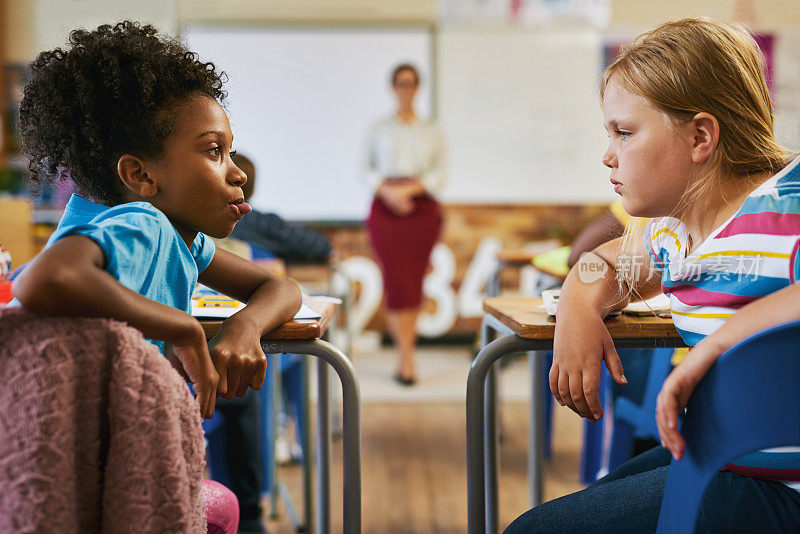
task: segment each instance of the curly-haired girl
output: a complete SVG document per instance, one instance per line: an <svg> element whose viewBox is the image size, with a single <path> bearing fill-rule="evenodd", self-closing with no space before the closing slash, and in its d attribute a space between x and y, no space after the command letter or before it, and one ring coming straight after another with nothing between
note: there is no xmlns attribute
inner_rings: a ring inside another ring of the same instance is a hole
<svg viewBox="0 0 800 534"><path fill-rule="evenodd" d="M43 183L57 179L72 179L76 193L70 200L60 224L45 248L15 281L14 295L25 308L44 314L109 317L130 323L164 350L164 341L172 348L167 352L193 383L203 417L212 416L217 394L229 398L243 395L249 386L259 389L265 376L266 360L260 345L261 336L291 318L300 306L299 287L215 247L207 236L226 237L250 208L244 201L241 187L248 178L231 160L233 137L227 115L221 106L223 74L175 41L159 35L153 27L126 21L113 26L103 25L93 31L75 30L69 36L69 46L41 53L34 62L20 111L23 148L34 180ZM218 334L207 344L202 326L189 313L191 292L198 280L249 305L225 321Z"/></svg>

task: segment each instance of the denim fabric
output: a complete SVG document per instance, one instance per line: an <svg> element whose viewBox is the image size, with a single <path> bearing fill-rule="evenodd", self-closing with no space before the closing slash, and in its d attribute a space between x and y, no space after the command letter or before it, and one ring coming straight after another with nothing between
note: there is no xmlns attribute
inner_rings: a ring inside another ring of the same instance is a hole
<svg viewBox="0 0 800 534"><path fill-rule="evenodd" d="M216 402L216 408L224 417L224 430L207 435L210 447L216 446L219 439L224 439L224 453L227 475L224 482L238 498L241 521L259 519L262 513L260 499L263 482L262 461L260 446L260 437L262 420L260 394L249 388L244 396L228 400L219 397Z"/></svg>
<svg viewBox="0 0 800 534"><path fill-rule="evenodd" d="M584 490L550 501L528 511L518 518L505 530L505 534L556 533L574 534L611 533L617 534L654 532L657 524L661 501L671 458L668 451L661 446L634 458ZM698 533L775 533L800 532L800 493L779 482L761 480L721 471L711 482L702 501L698 522Z"/></svg>

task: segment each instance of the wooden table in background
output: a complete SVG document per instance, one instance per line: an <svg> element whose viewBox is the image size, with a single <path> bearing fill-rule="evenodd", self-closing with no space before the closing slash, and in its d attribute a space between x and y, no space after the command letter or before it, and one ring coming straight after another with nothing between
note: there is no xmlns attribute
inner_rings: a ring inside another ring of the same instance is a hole
<svg viewBox="0 0 800 534"><path fill-rule="evenodd" d="M484 299L484 316L481 329L482 349L474 360L468 377L467 394L468 534L497 533L497 422L495 388L487 387L487 377L494 363L504 355L519 352L552 350L555 330L555 318L548 315L539 298L506 298L498 297ZM605 324L617 348L661 348L686 346L669 318L648 316L642 317L621 314L606 320ZM541 402L543 376L541 363L537 358L529 357L532 383L528 455L528 465L531 506L541 504L542 492L543 432L543 416ZM489 343L490 330L502 336Z"/></svg>
<svg viewBox="0 0 800 534"><path fill-rule="evenodd" d="M520 269L524 267L530 266L535 254L530 253L523 250L515 249L506 249L500 251L496 257L497 263L487 285L487 297L494 297L499 296L500 292L500 276L503 270L511 268Z"/></svg>
<svg viewBox="0 0 800 534"><path fill-rule="evenodd" d="M309 445L310 427L306 419L306 442L304 446L304 500L306 504L304 532L330 533L330 436L329 413L329 377L328 364L335 369L342 383L343 403L343 533L356 534L361 532L361 474L360 396L354 370L348 357L334 346L322 339L336 311L337 305L328 300L310 298L305 302L322 316L318 319L302 319L292 320L262 337L262 348L267 355L276 355L287 353L318 357L317 441L316 446L317 478L316 531L313 527L314 518L311 512L310 449ZM215 335L222 324L222 320L200 320L208 339ZM305 401L307 418L309 401L307 387Z"/></svg>
<svg viewBox="0 0 800 534"><path fill-rule="evenodd" d="M564 282L565 276L561 273L553 272L533 264L536 257L541 254L545 254L548 252L538 253L534 253L519 249L505 249L496 254L496 259L497 263L493 272L487 284L487 297L491 298L499 296L500 292L500 276L502 271L506 269L520 269L530 266L540 273L548 276L559 282Z"/></svg>

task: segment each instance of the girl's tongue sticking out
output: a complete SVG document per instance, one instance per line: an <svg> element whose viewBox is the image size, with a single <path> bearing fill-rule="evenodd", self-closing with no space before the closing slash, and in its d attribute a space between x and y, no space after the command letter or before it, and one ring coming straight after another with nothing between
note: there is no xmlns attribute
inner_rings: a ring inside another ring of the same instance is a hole
<svg viewBox="0 0 800 534"><path fill-rule="evenodd" d="M251 212L253 208L247 203L243 201L236 203L231 203L230 205L238 214L241 217Z"/></svg>

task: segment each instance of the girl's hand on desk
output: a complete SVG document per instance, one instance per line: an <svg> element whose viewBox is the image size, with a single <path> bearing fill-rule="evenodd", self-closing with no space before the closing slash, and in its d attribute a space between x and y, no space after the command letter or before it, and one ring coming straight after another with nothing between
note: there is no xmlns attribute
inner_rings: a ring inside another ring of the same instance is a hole
<svg viewBox="0 0 800 534"><path fill-rule="evenodd" d="M192 383L203 418L211 418L214 412L219 376L211 360L203 331L198 322L199 334L191 336L184 340L174 342L165 346L165 354L179 373Z"/></svg>
<svg viewBox="0 0 800 534"><path fill-rule="evenodd" d="M228 399L244 396L249 386L256 390L261 388L265 377L267 364L266 357L261 347L260 338L258 334L229 319L225 321L217 334L208 344L212 360L220 378L217 390L217 395Z"/></svg>
<svg viewBox="0 0 800 534"><path fill-rule="evenodd" d="M563 406L567 406L581 416L593 421L601 420L603 413L599 393L601 370L601 361L605 361L606 365L615 381L620 384L627 384L627 380L624 376L621 362L608 331L599 315L588 313L579 314L568 313L560 316L556 323L553 363L549 375L550 389L556 400Z"/></svg>
<svg viewBox="0 0 800 534"><path fill-rule="evenodd" d="M683 360L670 374L664 382L657 398L656 419L662 445L668 449L676 460L681 459L686 445L684 439L678 430L678 415L687 405L692 394L699 383L724 349L714 344L710 336L692 349Z"/></svg>

